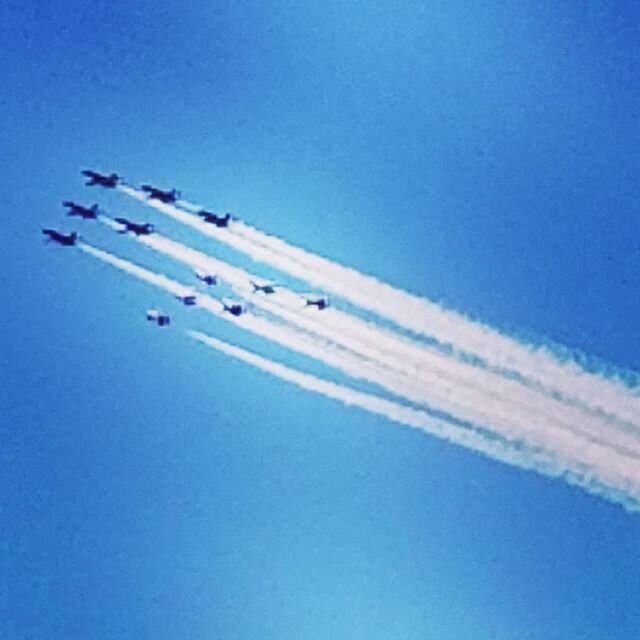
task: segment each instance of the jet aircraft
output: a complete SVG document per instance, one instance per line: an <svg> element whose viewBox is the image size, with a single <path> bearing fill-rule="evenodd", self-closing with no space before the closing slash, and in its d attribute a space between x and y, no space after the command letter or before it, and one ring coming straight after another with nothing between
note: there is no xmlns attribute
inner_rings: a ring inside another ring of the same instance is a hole
<svg viewBox="0 0 640 640"><path fill-rule="evenodd" d="M52 229L43 229L42 231L44 235L48 236L48 239L57 243L63 246L73 246L77 243L78 235L75 231L69 234L65 234Z"/></svg>
<svg viewBox="0 0 640 640"><path fill-rule="evenodd" d="M208 223L213 224L217 227L222 228L228 227L231 217L230 213L225 214L224 216L220 216L214 213L204 210L200 210L197 215L201 217L204 221Z"/></svg>
<svg viewBox="0 0 640 640"><path fill-rule="evenodd" d="M144 235L150 235L154 230L154 226L150 223L136 223L122 217L118 217L114 220L124 226L124 228L118 232L121 233L126 233L130 231L137 236Z"/></svg>
<svg viewBox="0 0 640 640"><path fill-rule="evenodd" d="M91 170L83 170L81 173L90 179L85 184L89 186L98 185L107 188L115 188L122 178L115 173L107 175Z"/></svg>
<svg viewBox="0 0 640 640"><path fill-rule="evenodd" d="M217 276L213 275L200 271L196 270L195 273L196 277L207 285L212 286L217 284Z"/></svg>
<svg viewBox="0 0 640 640"><path fill-rule="evenodd" d="M305 307L315 306L319 310L323 310L329 306L329 302L328 298L323 298L313 299L305 298Z"/></svg>
<svg viewBox="0 0 640 640"><path fill-rule="evenodd" d="M267 295L276 293L276 288L281 285L270 283L261 285L251 280L251 284L253 288L253 293L261 292Z"/></svg>
<svg viewBox="0 0 640 640"><path fill-rule="evenodd" d="M232 315L237 317L243 314L244 310L243 306L241 304L232 302L228 304L225 302L223 302L223 310L231 314Z"/></svg>
<svg viewBox="0 0 640 640"><path fill-rule="evenodd" d="M180 296L182 295L175 295L176 299L180 300L185 306L195 306L197 302L197 298L196 295L192 294L187 294L189 295Z"/></svg>
<svg viewBox="0 0 640 640"><path fill-rule="evenodd" d="M141 190L147 193L147 197L150 199L155 199L167 204L175 203L180 196L179 192L175 189L167 191L145 184L141 186Z"/></svg>
<svg viewBox="0 0 640 640"><path fill-rule="evenodd" d="M154 322L161 327L166 326L170 324L170 319L169 315L163 313L155 309L148 309L146 315L148 321Z"/></svg>
<svg viewBox="0 0 640 640"><path fill-rule="evenodd" d="M72 201L63 201L63 206L68 208L67 216L78 216L84 219L96 219L98 212L98 206L99 205L95 204L90 207L86 207L78 204Z"/></svg>

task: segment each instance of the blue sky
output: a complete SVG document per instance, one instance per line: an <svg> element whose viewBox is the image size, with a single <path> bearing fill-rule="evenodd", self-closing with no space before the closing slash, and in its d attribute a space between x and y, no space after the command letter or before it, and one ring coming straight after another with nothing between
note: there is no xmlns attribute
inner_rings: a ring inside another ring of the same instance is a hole
<svg viewBox="0 0 640 640"><path fill-rule="evenodd" d="M628 368L640 370L640 274L638 17L634 3L490 3L294 2L37 3L26 1L0 7L0 115L5 213L0 262L5 304L2 356L0 509L0 636L8 638L466 638L625 639L634 637L640 623L638 517L562 483L511 468L291 387L184 340L179 331L154 331L144 323L144 310L152 303L171 310L179 326L195 326L281 359L285 352L173 306L173 301L81 255L42 244L41 226L75 227L62 217L61 199L98 202L111 211L154 221L165 232L211 250L211 244L115 194L85 190L78 172L86 167L118 171L132 181L179 187L189 199L234 212L254 225L521 336L542 336ZM79 231L98 244L184 279L186 271L86 222Z"/></svg>

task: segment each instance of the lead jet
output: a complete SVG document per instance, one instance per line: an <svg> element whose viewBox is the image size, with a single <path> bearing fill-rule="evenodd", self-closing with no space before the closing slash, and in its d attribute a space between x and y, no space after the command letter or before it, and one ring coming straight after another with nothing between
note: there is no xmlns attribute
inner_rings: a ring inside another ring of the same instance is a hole
<svg viewBox="0 0 640 640"><path fill-rule="evenodd" d="M48 236L48 239L57 243L63 246L74 246L78 239L78 235L75 231L70 234L65 234L52 229L43 229L42 231L44 235Z"/></svg>
<svg viewBox="0 0 640 640"><path fill-rule="evenodd" d="M200 271L196 270L194 273L198 279L207 285L210 286L216 285L218 280L217 276L213 275Z"/></svg>
<svg viewBox="0 0 640 640"><path fill-rule="evenodd" d="M201 210L196 214L200 217L206 222L214 225L219 228L223 228L228 227L229 223L231 219L231 215L232 214L228 213L223 216L219 216L216 214L205 210Z"/></svg>
<svg viewBox="0 0 640 640"><path fill-rule="evenodd" d="M63 206L68 208L67 215L70 216L76 216L80 217L84 219L96 219L98 214L98 206L99 205L95 204L90 207L86 207L82 205L76 203L72 201L63 201Z"/></svg>
<svg viewBox="0 0 640 640"><path fill-rule="evenodd" d="M146 320L156 323L160 327L166 326L170 324L170 319L169 315L163 313L155 309L148 309L146 315Z"/></svg>
<svg viewBox="0 0 640 640"><path fill-rule="evenodd" d="M118 217L114 220L124 226L124 229L120 230L119 233L123 233L132 232L137 236L144 235L150 235L154 230L154 226L150 223L136 223L122 217Z"/></svg>
<svg viewBox="0 0 640 640"><path fill-rule="evenodd" d="M91 170L83 170L81 173L90 179L85 184L89 186L98 185L107 188L115 188L122 178L115 173L107 175Z"/></svg>
<svg viewBox="0 0 640 640"><path fill-rule="evenodd" d="M323 310L329 306L329 302L328 298L324 298L313 299L305 298L305 307L315 306L319 310Z"/></svg>
<svg viewBox="0 0 640 640"><path fill-rule="evenodd" d="M232 302L228 304L225 302L223 302L223 310L227 312L236 317L238 317L243 314L244 310L243 306L241 304Z"/></svg>
<svg viewBox="0 0 640 640"><path fill-rule="evenodd" d="M276 293L276 288L282 285L280 285L271 283L260 285L253 281L250 282L253 288L253 293L261 292L267 295Z"/></svg>
<svg viewBox="0 0 640 640"><path fill-rule="evenodd" d="M179 192L175 188L169 191L165 191L147 184L141 186L141 190L147 193L147 197L150 199L155 199L167 204L175 203L180 196Z"/></svg>
<svg viewBox="0 0 640 640"><path fill-rule="evenodd" d="M196 295L190 294L182 296L178 295L174 296L186 306L195 306L197 303L197 299Z"/></svg>

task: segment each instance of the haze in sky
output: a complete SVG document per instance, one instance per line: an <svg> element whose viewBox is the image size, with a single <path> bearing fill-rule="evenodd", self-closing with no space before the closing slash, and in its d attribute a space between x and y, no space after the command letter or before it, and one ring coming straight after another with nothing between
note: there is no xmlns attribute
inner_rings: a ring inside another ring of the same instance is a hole
<svg viewBox="0 0 640 640"><path fill-rule="evenodd" d="M324 293L167 218L118 192L83 187L82 168L119 172L130 182L178 188L186 200L239 217L250 225L487 324L525 342L565 345L591 371L640 370L640 274L638 11L631 2L560 6L550 2L506 7L492 1L479 8L456 2L237 2L5 3L0 10L3 225L0 277L5 295L0 404L2 436L0 636L10 638L308 638L633 639L640 623L639 515L567 483L503 463L296 387L185 337L191 328L311 374L369 393L369 385L213 316L207 316L83 253L42 243L41 227L80 231L82 240L196 287L192 269L95 223L65 217L62 200L97 203L110 214L153 224L163 235L301 292ZM172 327L154 328L144 318L150 306L170 312Z"/></svg>

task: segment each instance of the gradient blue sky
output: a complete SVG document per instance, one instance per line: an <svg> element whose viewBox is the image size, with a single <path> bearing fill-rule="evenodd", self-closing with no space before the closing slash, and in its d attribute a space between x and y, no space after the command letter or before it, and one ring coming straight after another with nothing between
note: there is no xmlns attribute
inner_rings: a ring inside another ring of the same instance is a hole
<svg viewBox="0 0 640 640"><path fill-rule="evenodd" d="M285 352L179 308L159 293L73 251L57 250L41 242L41 226L75 227L62 217L61 200L70 198L157 223L165 231L225 256L224 251L115 194L86 190L77 172L86 167L118 171L132 181L179 187L188 199L233 212L257 226L522 336L542 336L623 366L640 370L640 219L637 194L640 174L640 30L636 2L559 3L369 2L36 2L25 0L0 5L0 128L4 208L0 271L4 299L0 407L0 637L10 639L127 638L280 638L630 640L640 629L640 518L571 487L517 470L293 388L185 340L178 331L155 331L143 322L147 305L158 304L175 314L177 327L197 326L280 359ZM79 230L89 240L184 279L188 273L86 222Z"/></svg>

